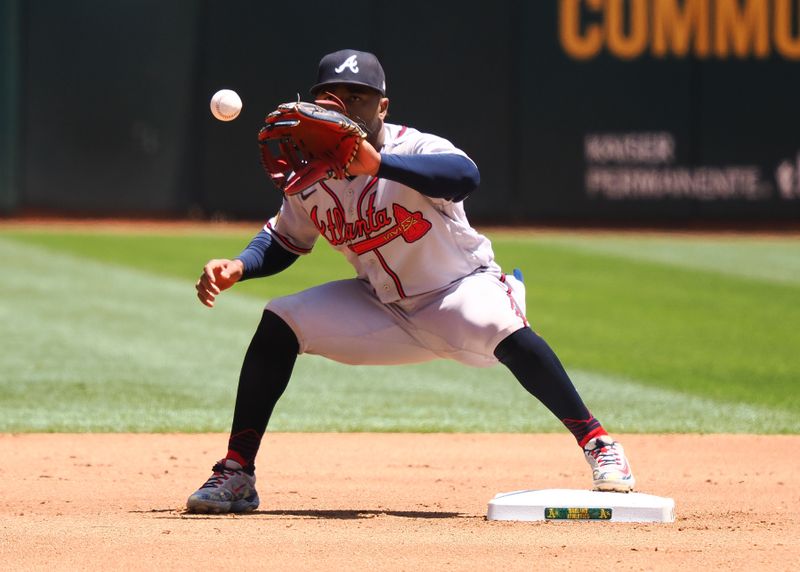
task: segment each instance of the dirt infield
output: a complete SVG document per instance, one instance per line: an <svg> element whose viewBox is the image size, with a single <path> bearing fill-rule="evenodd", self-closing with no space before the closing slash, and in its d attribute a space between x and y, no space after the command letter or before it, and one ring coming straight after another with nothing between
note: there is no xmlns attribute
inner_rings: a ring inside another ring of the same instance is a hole
<svg viewBox="0 0 800 572"><path fill-rule="evenodd" d="M642 492L675 498L677 518L675 524L631 524L600 522L492 522L485 519L487 503L495 493L521 489L586 488L589 474L578 449L568 435L380 434L269 434L262 450L258 473L262 507L252 515L239 516L186 515L183 511L184 498L202 483L227 441L224 435L25 434L0 436L1 476L5 489L0 510L0 556L5 570L193 570L214 565L276 570L544 570L668 570L681 568L735 570L792 570L800 560L800 516L800 470L794 456L800 447L800 436L731 436L709 435L623 436Z"/></svg>

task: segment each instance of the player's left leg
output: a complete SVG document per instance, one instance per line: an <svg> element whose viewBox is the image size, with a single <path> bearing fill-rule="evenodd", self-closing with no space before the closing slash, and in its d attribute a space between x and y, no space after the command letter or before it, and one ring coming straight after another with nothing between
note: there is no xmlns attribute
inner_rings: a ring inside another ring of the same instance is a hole
<svg viewBox="0 0 800 572"><path fill-rule="evenodd" d="M593 470L594 485L597 490L630 491L635 483L621 446L610 438L600 423L588 410L562 365L548 344L529 327L525 315L525 290L521 275L499 277L490 271L469 276L442 293L439 301L413 314L413 323L420 330L436 337L428 343L441 356L476 366L491 366L499 361L508 367L525 389L545 405L575 436Z"/></svg>
<svg viewBox="0 0 800 572"><path fill-rule="evenodd" d="M547 343L532 330L526 326L507 337L495 349L495 355L515 376L524 388L546 406L572 433L582 448L585 456L593 471L593 485L596 490L630 492L636 484L622 445L611 438L599 422L588 410L556 355Z"/></svg>

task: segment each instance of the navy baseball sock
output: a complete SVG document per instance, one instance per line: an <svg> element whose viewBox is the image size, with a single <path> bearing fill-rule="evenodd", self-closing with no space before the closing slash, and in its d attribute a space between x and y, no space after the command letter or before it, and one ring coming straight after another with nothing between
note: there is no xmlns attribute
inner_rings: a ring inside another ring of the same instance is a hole
<svg viewBox="0 0 800 572"><path fill-rule="evenodd" d="M226 457L239 463L244 467L252 470L262 437L275 406L288 384L299 349L297 338L286 322L272 312L265 310L259 325L247 350L241 370L232 426Z"/></svg>
<svg viewBox="0 0 800 572"><path fill-rule="evenodd" d="M515 332L503 340L494 351L494 355L511 371L526 390L544 404L571 432L582 447L592 438L605 433L599 421L594 418L585 405L556 355L546 342L530 328L524 328Z"/></svg>

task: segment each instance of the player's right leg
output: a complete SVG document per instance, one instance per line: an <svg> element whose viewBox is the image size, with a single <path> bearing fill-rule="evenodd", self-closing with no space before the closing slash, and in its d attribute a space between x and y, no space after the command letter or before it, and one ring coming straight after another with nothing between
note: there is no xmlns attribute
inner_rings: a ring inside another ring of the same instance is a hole
<svg viewBox="0 0 800 572"><path fill-rule="evenodd" d="M252 511L259 505L259 499L255 487L255 460L263 435L276 403L283 393L288 384L298 352L297 338L287 324L272 312L265 310L247 351L241 369L232 425L226 456L214 465L211 477L194 493L187 499L187 510L191 512L208 512L219 513Z"/></svg>
<svg viewBox="0 0 800 572"><path fill-rule="evenodd" d="M255 478L254 467L244 468L238 463L230 459L222 459L213 466L211 477L194 493L187 499L187 511L197 513L240 513L249 512L257 508L259 504L259 498L255 486Z"/></svg>
<svg viewBox="0 0 800 572"><path fill-rule="evenodd" d="M298 353L312 353L348 364L391 364L427 361L437 357L398 327L389 309L377 300L369 287L359 280L352 279L328 283L288 296L272 300L268 305L245 356L240 375L232 428L226 456L214 466L213 473L203 486L189 497L186 508L191 512L246 512L258 507L258 497L255 491L255 459L272 412L288 384Z"/></svg>

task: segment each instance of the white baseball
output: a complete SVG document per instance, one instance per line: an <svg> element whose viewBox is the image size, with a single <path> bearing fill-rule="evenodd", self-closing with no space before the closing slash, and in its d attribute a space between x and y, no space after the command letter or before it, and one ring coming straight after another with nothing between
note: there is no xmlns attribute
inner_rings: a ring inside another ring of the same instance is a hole
<svg viewBox="0 0 800 572"><path fill-rule="evenodd" d="M236 118L240 114L242 107L242 102L240 97L235 91L228 89L223 89L216 92L211 99L210 104L211 111L215 118L221 121L230 121Z"/></svg>

